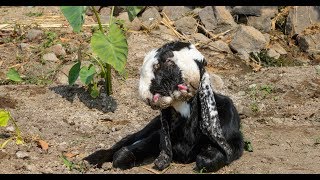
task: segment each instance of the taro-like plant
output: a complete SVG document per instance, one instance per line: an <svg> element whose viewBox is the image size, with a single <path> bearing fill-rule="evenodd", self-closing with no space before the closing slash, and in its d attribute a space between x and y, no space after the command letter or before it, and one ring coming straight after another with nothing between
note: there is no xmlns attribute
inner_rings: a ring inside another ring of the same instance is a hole
<svg viewBox="0 0 320 180"><path fill-rule="evenodd" d="M111 71L111 67L115 70L121 75L126 75L125 68L128 52L128 46L125 35L119 24L113 19L114 5L112 8L110 16L109 23L104 29L101 23L99 15L96 9L91 6L91 10L93 11L98 23L99 30L95 31L92 36L90 44L93 54L89 56L93 59L90 65L86 66L81 66L81 58L79 57L77 63L70 69L68 78L69 80L69 85L73 85L80 75L80 81L85 84L88 88L92 97L95 98L99 95L98 83L94 77L99 76L104 79L105 88L107 95L112 95ZM85 20L85 13L88 7L84 6L62 6L61 9L62 12L75 32L80 32ZM142 10L143 6L131 6L126 8L131 22L135 16ZM100 68L100 71L97 70L95 65ZM81 56L81 51L78 55Z"/></svg>

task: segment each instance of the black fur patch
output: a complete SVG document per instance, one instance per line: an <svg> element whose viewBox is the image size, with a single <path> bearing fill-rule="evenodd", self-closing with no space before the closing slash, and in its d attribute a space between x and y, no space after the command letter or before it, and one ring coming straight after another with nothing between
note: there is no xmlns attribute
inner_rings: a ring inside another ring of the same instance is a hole
<svg viewBox="0 0 320 180"><path fill-rule="evenodd" d="M178 66L173 62L169 60L164 62L162 61L159 62L159 68L154 70L155 78L151 80L150 92L153 94L158 93L161 95L165 96L169 96L173 91L178 89L177 85L183 83L182 75L180 70Z"/></svg>

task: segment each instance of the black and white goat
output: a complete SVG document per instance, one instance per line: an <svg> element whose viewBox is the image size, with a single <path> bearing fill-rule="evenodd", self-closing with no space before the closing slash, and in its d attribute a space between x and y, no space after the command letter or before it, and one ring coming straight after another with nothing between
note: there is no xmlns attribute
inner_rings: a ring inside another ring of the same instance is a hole
<svg viewBox="0 0 320 180"><path fill-rule="evenodd" d="M130 168L137 165L147 158L152 157L156 157L154 164L157 169L162 170L170 165L172 161L183 163L188 163L196 161L196 165L199 170L204 169L207 171L215 171L241 157L244 145L242 135L240 131L240 119L237 111L231 99L226 96L215 93L211 86L209 75L205 70L206 61L203 55L191 43L177 42L172 42L166 44L159 49L153 50L146 55L140 73L139 92L142 99L154 109L158 109L162 112L156 117L141 130L124 138L107 150L100 150L92 154L85 158L89 163L100 165L105 162L109 161L113 161L113 166L124 169Z"/></svg>

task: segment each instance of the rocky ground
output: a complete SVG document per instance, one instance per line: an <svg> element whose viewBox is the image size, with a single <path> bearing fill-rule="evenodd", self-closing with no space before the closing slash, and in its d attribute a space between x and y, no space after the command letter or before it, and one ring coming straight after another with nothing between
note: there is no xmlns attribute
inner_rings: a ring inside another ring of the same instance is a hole
<svg viewBox="0 0 320 180"><path fill-rule="evenodd" d="M127 29L126 33L129 50L126 68L129 77L124 81L117 73L113 72L113 97L92 99L79 80L74 86L69 86L67 74L78 58L78 50L80 45L84 52L90 52L89 42L96 22L94 15L88 10L82 33L74 34L61 13L59 7L0 7L0 108L10 111L19 126L25 141L24 145L17 145L13 142L8 143L0 152L0 173L91 173L159 173L180 174L199 173L194 170L195 164L182 164L172 163L170 167L162 172L152 169L152 160L146 162L140 166L127 170L114 169L111 163L106 163L100 168L88 166L80 160L97 150L108 148L125 136L139 130L158 114L140 100L137 91L140 66L146 53L152 49L160 46L169 41L176 40L191 41L203 53L209 63L208 71L215 75L213 81L216 90L231 97L235 103L242 119L242 131L246 140L252 144L253 152L245 151L242 158L214 173L222 174L239 173L320 173L320 61L319 26L320 18L319 7L254 7L181 7L146 7L133 22L128 21L127 13L120 7L116 8L115 16L124 20ZM7 80L6 73L11 68L15 68L23 78L23 82L17 83ZM0 127L0 144L13 135L14 127L9 123L9 127ZM111 7L96 7L101 16L102 23L108 23ZM88 62L89 58L82 56L84 64ZM106 102L113 104L113 108L106 107Z"/></svg>

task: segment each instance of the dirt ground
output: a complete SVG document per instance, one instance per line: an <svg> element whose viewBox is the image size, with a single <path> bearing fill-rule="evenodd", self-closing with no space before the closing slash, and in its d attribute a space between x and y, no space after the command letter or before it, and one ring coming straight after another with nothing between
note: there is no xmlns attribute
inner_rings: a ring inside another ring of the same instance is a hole
<svg viewBox="0 0 320 180"><path fill-rule="evenodd" d="M105 163L102 168L90 167L82 163L81 159L100 149L107 149L122 138L143 128L149 121L159 113L147 106L139 99L138 92L139 70L146 52L176 38L156 31L149 33L138 32L127 34L129 49L127 64L128 78L124 81L114 73L113 82L113 93L112 97L117 106L114 112L104 112L90 99L86 97L86 93L80 85L71 87L62 83L61 78L58 74L67 66L74 63L76 52L70 51L70 44L77 46L78 36L74 35L68 26L58 28L43 28L57 33L58 38L72 39L66 45L67 55L59 65L54 65L55 71L47 84L42 82L16 84L4 83L0 87L0 108L9 110L20 128L26 143L22 145L17 145L11 141L5 148L0 150L0 174L10 174L14 173L23 174L35 173L72 174L86 173L91 174L137 174L163 173L168 174L190 174L199 173L194 170L195 163L187 164L172 163L170 167L161 172L152 169L153 164L151 160L140 166L127 170L114 169L111 163ZM214 83L217 92L230 96L234 101L241 116L242 131L246 140L252 142L253 152L244 151L242 158L214 173L221 174L249 174L320 173L320 70L319 65L310 65L286 67L265 67L257 72L253 72L250 67L240 60L226 56L225 58L215 58L211 55L209 49L200 49L209 62L208 72L217 74L222 80ZM4 78L9 67L18 67L21 73L27 75L37 72L40 78L48 72L44 69L52 67L50 63L41 64L38 56L33 56L37 50L24 52L18 51L18 44L25 40L8 42L0 44L0 79ZM28 25L32 22L43 24L45 17L49 20L45 23L65 24L58 7L0 7L0 24L24 24ZM0 128L0 140L1 144L12 133L10 128ZM29 17L24 14L31 12L43 12L41 17ZM39 139L47 142L49 146L46 151L38 145ZM63 153L73 165L70 170L61 157ZM36 48L39 42L25 42ZM10 30L2 31L5 37L10 36ZM85 32L79 35L83 38L91 29L87 28ZM88 16L86 24L94 23ZM17 53L23 58L17 63ZM83 42L84 47L88 44Z"/></svg>

